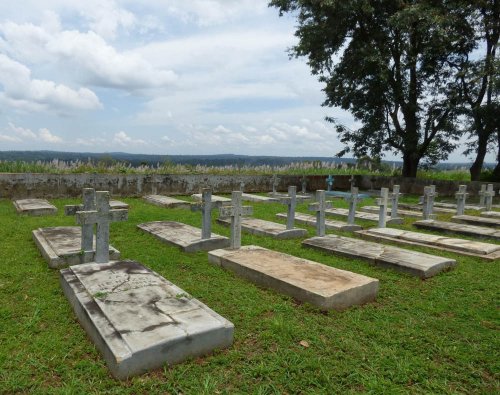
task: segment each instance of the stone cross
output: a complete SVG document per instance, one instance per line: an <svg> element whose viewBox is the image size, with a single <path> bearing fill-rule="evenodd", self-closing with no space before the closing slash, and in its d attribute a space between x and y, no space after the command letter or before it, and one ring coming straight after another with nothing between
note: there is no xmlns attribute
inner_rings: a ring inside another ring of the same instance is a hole
<svg viewBox="0 0 500 395"><path fill-rule="evenodd" d="M389 189L387 188L381 188L380 198L377 198L377 204L379 207L379 217L378 228L385 228L386 226L386 219L387 215L388 201Z"/></svg>
<svg viewBox="0 0 500 395"><path fill-rule="evenodd" d="M390 196L391 200L391 218L397 218L398 216L398 207L400 192L400 186L398 185L393 185L393 190Z"/></svg>
<svg viewBox="0 0 500 395"><path fill-rule="evenodd" d="M243 192L244 192L245 183L243 182L244 181L240 182L240 191Z"/></svg>
<svg viewBox="0 0 500 395"><path fill-rule="evenodd" d="M305 195L307 192L307 179L306 175L302 175L304 176L300 179L301 183L302 190L301 193Z"/></svg>
<svg viewBox="0 0 500 395"><path fill-rule="evenodd" d="M428 186L424 187L423 206L422 210L423 212L423 219L425 220L434 219L433 211L434 199L437 195L435 191L435 185L430 185L432 186Z"/></svg>
<svg viewBox="0 0 500 395"><path fill-rule="evenodd" d="M349 180L351 188L354 187L355 182L355 178L354 175L351 175L350 179Z"/></svg>
<svg viewBox="0 0 500 395"><path fill-rule="evenodd" d="M96 199L95 190L92 188L83 188L83 204L77 205L65 205L65 215L73 216L79 211L91 211L96 210ZM87 263L87 257L93 253L93 248L94 224L86 224L82 225L81 236L81 249L84 253L84 257L83 261Z"/></svg>
<svg viewBox="0 0 500 395"><path fill-rule="evenodd" d="M325 199L325 191L323 190L316 191L316 196L317 202L309 205L308 208L309 211L316 211L316 235L321 237L325 235L325 210L331 208L332 206L331 202L327 202Z"/></svg>
<svg viewBox="0 0 500 395"><path fill-rule="evenodd" d="M457 214L455 215L463 215L464 213L466 199L468 195L468 193L466 193L466 185L459 185L459 189L455 196L457 200Z"/></svg>
<svg viewBox="0 0 500 395"><path fill-rule="evenodd" d="M325 180L327 184L327 191L331 191L333 186L334 181L334 177L333 179L332 175L329 175Z"/></svg>
<svg viewBox="0 0 500 395"><path fill-rule="evenodd" d="M97 224L95 262L98 263L105 263L109 262L109 226L110 222L124 221L128 219L128 210L124 209L110 209L109 200L109 192L105 191L96 191L96 210L82 211L76 212L76 219L78 224L83 225L90 225Z"/></svg>
<svg viewBox="0 0 500 395"><path fill-rule="evenodd" d="M280 198L280 203L287 205L287 223L286 228L289 230L294 229L295 210L297 202L296 197L296 186L288 186L288 196L286 197Z"/></svg>
<svg viewBox="0 0 500 395"><path fill-rule="evenodd" d="M277 176L278 175L274 174L273 175L271 179L272 185L272 191L273 195L277 193L276 189L279 184L280 180Z"/></svg>
<svg viewBox="0 0 500 395"><path fill-rule="evenodd" d="M231 217L230 249L239 249L241 246L241 217L245 215L251 215L253 212L253 207L249 206L242 206L242 191L232 191L232 199L231 206L224 206L219 208L219 212L221 217Z"/></svg>
<svg viewBox="0 0 500 395"><path fill-rule="evenodd" d="M348 214L347 223L351 225L354 224L357 203L362 200L360 199L358 195L358 188L356 187L351 187L351 193L349 197L343 198L348 202L349 206L349 210Z"/></svg>
<svg viewBox="0 0 500 395"><path fill-rule="evenodd" d="M191 211L202 211L202 226L201 239L211 239L211 211L216 208L220 208L221 204L217 202L212 202L211 197L212 196L210 188L202 188L202 199L200 204L191 204Z"/></svg>
<svg viewBox="0 0 500 395"><path fill-rule="evenodd" d="M495 192L493 188L493 184L488 184L485 193L485 206L487 211L491 211L493 200L494 195L495 197Z"/></svg>
<svg viewBox="0 0 500 395"><path fill-rule="evenodd" d="M486 184L481 184L481 188L479 194L480 198L479 201L479 206L483 207L485 206L486 188L487 187Z"/></svg>

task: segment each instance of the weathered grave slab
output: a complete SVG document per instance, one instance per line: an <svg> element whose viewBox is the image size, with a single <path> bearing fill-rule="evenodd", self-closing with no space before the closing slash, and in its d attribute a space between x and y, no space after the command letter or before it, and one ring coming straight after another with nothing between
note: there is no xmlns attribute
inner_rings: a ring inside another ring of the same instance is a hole
<svg viewBox="0 0 500 395"><path fill-rule="evenodd" d="M399 207L401 208L408 209L414 211L420 211L424 210L422 205L403 203L399 203ZM432 211L436 213L449 214L454 214L456 213L456 209L445 208L441 207L436 207L434 206Z"/></svg>
<svg viewBox="0 0 500 395"><path fill-rule="evenodd" d="M349 217L349 210L342 208L333 208L325 210L325 213L329 216L334 216ZM379 222L379 215L363 212L355 212L355 218L370 221ZM404 219L400 218L393 218L387 217L386 222L390 224L402 224Z"/></svg>
<svg viewBox="0 0 500 395"><path fill-rule="evenodd" d="M228 247L230 242L229 238L212 233L210 238L201 239L201 229L185 224L172 221L154 221L137 225L138 228L154 236L165 243L177 246L186 252L207 251Z"/></svg>
<svg viewBox="0 0 500 395"><path fill-rule="evenodd" d="M298 238L307 236L307 231L304 229L295 228L291 229L287 229L285 225L256 218L241 218L241 229L246 232L252 234L272 237L276 239L285 239ZM226 218L218 218L216 222L226 226L231 226L231 220Z"/></svg>
<svg viewBox="0 0 500 395"><path fill-rule="evenodd" d="M398 209L397 212L398 216L405 217L423 218L422 217L422 212L407 210ZM364 207L360 207L360 210L364 212L378 214L380 209L378 206L362 206ZM387 210L387 215L390 215L392 212L391 208Z"/></svg>
<svg viewBox="0 0 500 395"><path fill-rule="evenodd" d="M446 269L455 265L456 261L452 259L417 252L357 239L332 235L328 235L323 237L314 237L303 241L302 244L316 249L352 258L365 259L374 264L379 266L386 267L422 278L428 278L433 276Z"/></svg>
<svg viewBox="0 0 500 395"><path fill-rule="evenodd" d="M111 200L109 201L110 209L129 209L129 205L128 204L121 201L115 200Z"/></svg>
<svg viewBox="0 0 500 395"><path fill-rule="evenodd" d="M442 232L449 233L455 233L470 236L482 238L490 238L500 240L500 231L495 229L473 225L469 225L458 223L449 222L432 220L422 220L420 221L415 221L413 224L415 227L425 229Z"/></svg>
<svg viewBox="0 0 500 395"><path fill-rule="evenodd" d="M40 228L32 232L33 238L42 255L47 262L50 268L59 268L70 265L76 265L84 262L81 244L81 227L73 226L62 226L60 227L54 227ZM109 246L110 259L116 260L120 258L120 252L113 247ZM89 251L87 258L93 260L95 256L96 241L94 236L93 247L93 251Z"/></svg>
<svg viewBox="0 0 500 395"><path fill-rule="evenodd" d="M186 201L166 196L160 195L147 195L142 198L149 203L162 207L169 208L181 208L190 209L190 203Z"/></svg>
<svg viewBox="0 0 500 395"><path fill-rule="evenodd" d="M272 197L257 195L245 193L242 193L242 200L245 201L255 202L268 203L275 203L279 202L279 198L275 197Z"/></svg>
<svg viewBox="0 0 500 395"><path fill-rule="evenodd" d="M492 244L457 238L449 238L441 236L408 231L392 228L374 228L356 232L364 238L377 241L389 241L407 245L421 246L434 248L442 251L442 250L478 257L487 260L491 260L500 259L500 245Z"/></svg>
<svg viewBox="0 0 500 395"><path fill-rule="evenodd" d="M375 299L378 289L378 280L297 257L256 246L244 246L236 250L226 249L209 251L209 262L222 267L260 286L272 289L293 297L298 300L310 303L322 309L344 310L350 306L364 304Z"/></svg>
<svg viewBox="0 0 500 395"><path fill-rule="evenodd" d="M353 231L362 229L362 227L358 225L353 224L351 225L347 223L339 221L330 220L326 219L325 222L325 227L327 230L348 231ZM307 225L315 227L316 225L316 217L313 215L299 213L295 213L295 221L300 224ZM287 215L284 213L279 213L275 215L279 218L287 219Z"/></svg>
<svg viewBox="0 0 500 395"><path fill-rule="evenodd" d="M491 218L500 219L500 212L498 211L484 211L480 213L481 218L482 217Z"/></svg>
<svg viewBox="0 0 500 395"><path fill-rule="evenodd" d="M49 203L46 199L21 199L17 200L14 200L13 203L16 209L17 213L22 214L26 214L32 216L55 215L57 212L57 208L53 205Z"/></svg>
<svg viewBox="0 0 500 395"><path fill-rule="evenodd" d="M81 324L102 354L113 376L119 379L124 379L169 364L179 363L189 358L208 354L214 350L228 347L232 344L234 328L233 324L197 300L189 297L183 290L137 262L131 261L119 261L101 264L91 263L75 266L62 270L60 276L62 287Z"/></svg>
<svg viewBox="0 0 500 395"><path fill-rule="evenodd" d="M474 225L498 228L500 227L500 218L493 218L481 217L469 215L456 215L451 218L452 222L464 223Z"/></svg>
<svg viewBox="0 0 500 395"><path fill-rule="evenodd" d="M230 198L222 197L224 196L211 195L211 202L214 203L218 203L222 205L229 205L231 204L231 200ZM195 201L200 202L202 201L202 194L200 193L198 194L192 194L191 196Z"/></svg>
<svg viewBox="0 0 500 395"><path fill-rule="evenodd" d="M457 204L442 202L434 202L434 206L436 207L443 208L452 209L455 213L457 208ZM477 205L464 205L464 209L467 210L472 210L481 211L485 210L485 207L484 207Z"/></svg>
<svg viewBox="0 0 500 395"><path fill-rule="evenodd" d="M289 194L285 193L274 193L270 192L269 195L272 198L274 198L278 200L285 198L289 198L290 197ZM304 195L297 193L296 195L296 199L298 202L302 202L310 200L313 198L311 195ZM258 195L253 195L253 196L257 196L262 197Z"/></svg>

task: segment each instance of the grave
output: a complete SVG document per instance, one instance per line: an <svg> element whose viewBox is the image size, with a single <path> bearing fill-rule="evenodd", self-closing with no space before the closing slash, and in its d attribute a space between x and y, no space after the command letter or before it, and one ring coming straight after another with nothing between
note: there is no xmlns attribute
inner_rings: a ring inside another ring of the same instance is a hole
<svg viewBox="0 0 500 395"><path fill-rule="evenodd" d="M49 203L46 199L20 199L18 200L14 200L13 203L15 207L18 214L24 214L34 216L53 215L57 214L57 208L53 205Z"/></svg>
<svg viewBox="0 0 500 395"><path fill-rule="evenodd" d="M316 212L316 235L320 236L324 236L326 231L325 222L325 210L332 208L332 203L326 201L325 196L325 190L316 190L316 196L317 202L309 205L307 210Z"/></svg>
<svg viewBox="0 0 500 395"><path fill-rule="evenodd" d="M221 249L208 252L209 262L232 272L258 285L283 293L303 302L307 302L324 310L343 310L351 306L365 303L375 299L378 289L378 280L338 269L308 260L256 246L243 246L235 241L230 249ZM233 205L229 214L227 208L221 208L221 215L231 214L233 220L231 227L231 238L236 241L241 239L238 233L242 231L236 218L242 214L239 192L233 192Z"/></svg>
<svg viewBox="0 0 500 395"><path fill-rule="evenodd" d="M250 194L246 193L242 193L242 197L241 197L243 201L257 202L266 203L276 203L280 200L276 197L265 196Z"/></svg>
<svg viewBox="0 0 500 395"><path fill-rule="evenodd" d="M451 218L452 221L455 222L468 224L488 227L499 228L500 226L500 218L490 218L478 216L466 215L456 215Z"/></svg>
<svg viewBox="0 0 500 395"><path fill-rule="evenodd" d="M378 227L381 228L385 228L386 226L387 218L386 220L387 215L388 205L388 188L381 188L380 196L381 197L376 199L377 203L379 207L379 216Z"/></svg>
<svg viewBox="0 0 500 395"><path fill-rule="evenodd" d="M268 193L272 196L275 196L277 193L277 187L279 186L280 180L277 176L278 175L274 174L273 175L271 179L271 182L272 192Z"/></svg>
<svg viewBox="0 0 500 395"><path fill-rule="evenodd" d="M40 228L32 232L33 238L42 255L48 263L49 268L58 268L69 265L75 265L96 260L96 239L94 236L94 228L93 224L85 224L80 227L71 226L67 226ZM96 194L93 188L84 188L83 193L83 205L65 206L65 213L68 215L77 215L77 211L85 210L90 211L96 209ZM110 211L111 216L116 215L123 220L127 215L127 210L123 209L115 209ZM119 259L120 252L108 244L109 249L108 254L114 259ZM102 227L98 230L102 232Z"/></svg>
<svg viewBox="0 0 500 395"><path fill-rule="evenodd" d="M222 205L230 205L231 203L231 199L226 197L215 195L211 195L211 202L215 203L219 203ZM198 193L200 194L192 194L191 196L195 201L200 202L201 202L203 198L202 193Z"/></svg>
<svg viewBox="0 0 500 395"><path fill-rule="evenodd" d="M485 210L490 211L491 211L493 200L494 195L495 197L495 192L493 188L493 184L488 184L483 196L484 196L484 204ZM480 206L482 206L481 203Z"/></svg>
<svg viewBox="0 0 500 395"><path fill-rule="evenodd" d="M312 199L312 195L307 193L307 182L308 180L306 176L304 175L303 175L300 180L301 182L301 192L297 194L297 198L308 199Z"/></svg>
<svg viewBox="0 0 500 395"><path fill-rule="evenodd" d="M437 194L435 185L433 185L424 187L424 194L422 204L422 218L425 220L431 219L435 219L436 215L434 213L434 201Z"/></svg>
<svg viewBox="0 0 500 395"><path fill-rule="evenodd" d="M500 259L500 245L480 242L464 239L443 237L438 235L421 233L392 228L374 228L355 232L364 238L378 242L383 241L388 241L400 244L426 247L430 247L442 251L448 251L464 255L472 256L487 260L493 260Z"/></svg>
<svg viewBox="0 0 500 395"><path fill-rule="evenodd" d="M433 220L423 220L419 221L415 221L413 225L418 228L430 230L447 233L455 233L474 237L483 238L490 238L500 240L500 231L495 229L485 227L448 222Z"/></svg>
<svg viewBox="0 0 500 395"><path fill-rule="evenodd" d="M429 278L448 268L452 267L456 264L455 260L403 249L396 247L384 245L377 243L351 238L333 235L329 235L322 237L315 237L304 240L302 244L308 247L346 257L357 259L364 259L375 265L389 268L422 278Z"/></svg>
<svg viewBox="0 0 500 395"><path fill-rule="evenodd" d="M401 195L400 191L400 187L399 185L395 185L394 184L392 193L390 194L391 204L391 215L390 213L391 218L398 218L399 216L398 206L399 200L400 195Z"/></svg>
<svg viewBox="0 0 500 395"><path fill-rule="evenodd" d="M282 224L255 218L241 218L241 226L242 230L248 233L264 236L269 236L278 239L285 239L305 237L307 235L307 231L303 229L294 228L294 224L296 201L296 187L294 186L288 187L289 197L280 198L280 203L287 205L288 209L287 216L287 222L286 226ZM226 218L220 217L218 222L229 227L231 221Z"/></svg>
<svg viewBox="0 0 500 395"><path fill-rule="evenodd" d="M356 209L357 204L361 199L358 195L358 188L353 186L351 186L351 192L350 196L343 198L347 201L349 205L349 209L347 220L348 225L354 225Z"/></svg>
<svg viewBox="0 0 500 395"><path fill-rule="evenodd" d="M371 213L365 212L355 212L355 218L379 223L379 215ZM325 210L326 215L330 216L334 216L349 217L349 210L342 208L333 208ZM387 224L402 224L404 219L400 218L388 218L386 221Z"/></svg>
<svg viewBox="0 0 500 395"><path fill-rule="evenodd" d="M399 207L413 211L421 211L423 216L424 215L423 211L425 206L423 203L417 204L403 203L399 203ZM431 215L435 217L434 213L447 214L456 214L456 209L445 208L441 207L436 207L433 205L432 209L432 213ZM432 219L434 218L430 218L428 219Z"/></svg>
<svg viewBox="0 0 500 395"><path fill-rule="evenodd" d="M325 230L348 231L353 231L362 229L362 227L358 225L353 224L349 224L345 222L325 219ZM300 213L295 213L295 222L300 224L305 225L316 227L317 225L316 216L312 215ZM286 219L287 215L284 213L279 213L275 215L279 218Z"/></svg>
<svg viewBox="0 0 500 395"><path fill-rule="evenodd" d="M221 206L224 203L220 201L212 201L212 197L210 189L203 189L201 204L195 204L191 206L192 211L202 211L202 226L201 230L195 227L182 223L171 221L157 221L139 224L138 228L154 236L165 243L177 246L185 252L208 251L229 246L229 238L211 233L211 211Z"/></svg>
<svg viewBox="0 0 500 395"><path fill-rule="evenodd" d="M149 203L162 207L167 208L177 208L190 209L190 203L182 200L170 197L161 195L147 195L142 198Z"/></svg>
<svg viewBox="0 0 500 395"><path fill-rule="evenodd" d="M500 212L498 211L484 211L480 213L481 218L482 217L491 218L500 219Z"/></svg>
<svg viewBox="0 0 500 395"><path fill-rule="evenodd" d="M178 363L190 358L208 354L214 350L230 346L232 342L234 325L185 292L138 262L126 260L110 262L106 253L109 249L107 229L110 221L124 218L109 210L109 194L105 192L96 192L96 210L80 211L76 213L78 221L83 224L97 223L96 262L73 266L60 271L60 277L62 288L82 326L103 355L113 376L119 379L124 379L164 365Z"/></svg>
<svg viewBox="0 0 500 395"><path fill-rule="evenodd" d="M227 348L232 344L234 328L233 324L158 274L137 262L127 260L107 263L89 263L70 267L61 271L60 277L63 290L75 312L79 321L103 356L113 376L118 379L125 379L165 365L178 363L187 359L208 354L215 349Z"/></svg>
<svg viewBox="0 0 500 395"><path fill-rule="evenodd" d="M397 214L398 212L398 218L403 217L418 218L422 218L422 212L410 210L398 209ZM380 209L379 206L364 206L360 208L360 210L367 213L371 213L375 214L379 213ZM386 211L388 215L392 214L392 208L391 208Z"/></svg>
<svg viewBox="0 0 500 395"><path fill-rule="evenodd" d="M457 206L456 204L457 210L456 215L459 216L464 214L466 198L468 197L468 193L466 191L466 185L461 185L459 186L459 190L455 195L455 196L457 200Z"/></svg>

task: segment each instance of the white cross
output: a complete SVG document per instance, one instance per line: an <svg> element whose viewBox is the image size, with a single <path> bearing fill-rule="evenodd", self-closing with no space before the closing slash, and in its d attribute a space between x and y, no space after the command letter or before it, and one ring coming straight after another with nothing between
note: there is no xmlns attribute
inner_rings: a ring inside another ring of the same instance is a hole
<svg viewBox="0 0 500 395"><path fill-rule="evenodd" d="M232 199L231 206L224 206L219 208L219 212L221 217L231 217L231 222L230 249L239 249L241 246L241 217L245 215L251 215L253 212L253 207L249 206L242 206L242 191L232 191Z"/></svg>
<svg viewBox="0 0 500 395"><path fill-rule="evenodd" d="M378 227L381 228L385 228L386 224L386 219L388 203L388 195L389 191L388 188L381 188L381 193L380 198L377 198L377 205L379 205L379 218Z"/></svg>
<svg viewBox="0 0 500 395"><path fill-rule="evenodd" d="M202 211L202 228L201 239L207 239L211 238L211 211L221 206L222 202L212 202L211 198L212 196L210 188L202 188L202 198L201 203L196 203L191 205L191 211Z"/></svg>
<svg viewBox="0 0 500 395"><path fill-rule="evenodd" d="M296 197L296 186L288 186L288 197L283 197L279 199L280 203L287 205L287 229L290 230L294 228L294 224L296 205L297 202Z"/></svg>
<svg viewBox="0 0 500 395"><path fill-rule="evenodd" d="M325 235L325 210L331 208L332 206L331 202L327 202L325 199L325 190L317 190L316 194L317 202L309 205L308 208L309 211L316 211L316 234L321 237Z"/></svg>

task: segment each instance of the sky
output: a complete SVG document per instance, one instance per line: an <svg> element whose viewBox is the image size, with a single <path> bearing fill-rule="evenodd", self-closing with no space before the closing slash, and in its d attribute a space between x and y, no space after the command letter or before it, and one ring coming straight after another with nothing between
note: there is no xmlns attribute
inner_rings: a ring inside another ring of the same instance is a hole
<svg viewBox="0 0 500 395"><path fill-rule="evenodd" d="M267 7L268 0L25 0L16 2L0 0L0 150L48 150L90 152L118 152L164 154L231 154L297 156L333 156L343 148L331 124L324 121L325 116L335 117L350 128L360 127L349 114L339 109L322 107L324 96L322 86L310 72L305 59L290 59L287 50L296 43L294 18L290 16L279 17L276 9ZM450 161L465 161L460 149L450 156ZM385 159L401 159L389 153ZM493 153L486 159L493 161Z"/></svg>

